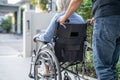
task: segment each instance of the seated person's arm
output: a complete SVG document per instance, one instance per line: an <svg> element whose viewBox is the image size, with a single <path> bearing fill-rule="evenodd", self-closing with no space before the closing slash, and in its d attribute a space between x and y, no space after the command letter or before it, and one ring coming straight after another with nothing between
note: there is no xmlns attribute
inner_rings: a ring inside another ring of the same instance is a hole
<svg viewBox="0 0 120 80"><path fill-rule="evenodd" d="M66 12L63 16L60 17L59 22L61 23L65 23L65 21L71 16L69 15L73 15L71 14L76 11L78 9L82 2L82 0L71 0L71 1Z"/></svg>

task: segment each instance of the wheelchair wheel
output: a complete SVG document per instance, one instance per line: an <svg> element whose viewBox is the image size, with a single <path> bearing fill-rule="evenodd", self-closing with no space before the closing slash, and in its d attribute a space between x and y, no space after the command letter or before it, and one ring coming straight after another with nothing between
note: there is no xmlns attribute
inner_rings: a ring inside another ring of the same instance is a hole
<svg viewBox="0 0 120 80"><path fill-rule="evenodd" d="M48 49L43 49L45 50L42 50L39 52L37 57L36 60L34 68L34 80L61 80L61 75L58 61L55 55L54 56L54 52ZM44 69L46 65L49 66L49 74L48 75L44 75Z"/></svg>

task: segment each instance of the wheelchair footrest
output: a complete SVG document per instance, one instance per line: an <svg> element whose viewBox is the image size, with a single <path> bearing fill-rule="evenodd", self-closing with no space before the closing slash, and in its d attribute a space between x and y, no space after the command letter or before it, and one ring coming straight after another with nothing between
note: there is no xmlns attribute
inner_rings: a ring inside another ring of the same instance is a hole
<svg viewBox="0 0 120 80"><path fill-rule="evenodd" d="M46 78L54 78L54 74L44 74L43 77Z"/></svg>

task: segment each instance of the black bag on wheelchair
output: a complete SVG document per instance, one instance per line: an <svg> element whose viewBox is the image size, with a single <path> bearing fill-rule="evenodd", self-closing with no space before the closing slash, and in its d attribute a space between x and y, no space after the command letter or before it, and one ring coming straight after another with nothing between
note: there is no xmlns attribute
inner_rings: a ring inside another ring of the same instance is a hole
<svg viewBox="0 0 120 80"><path fill-rule="evenodd" d="M86 31L87 25L85 24L69 24L71 23L62 24L62 25L58 23L57 27L56 27L54 35L55 46L54 50L55 48L55 54L57 57L59 62L70 62L83 61L84 49L84 42L86 39Z"/></svg>

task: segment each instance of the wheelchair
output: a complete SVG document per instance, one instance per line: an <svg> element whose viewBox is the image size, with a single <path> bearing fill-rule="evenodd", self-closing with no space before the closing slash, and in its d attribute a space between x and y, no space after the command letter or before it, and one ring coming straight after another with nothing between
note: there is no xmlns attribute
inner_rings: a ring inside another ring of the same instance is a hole
<svg viewBox="0 0 120 80"><path fill-rule="evenodd" d="M50 43L38 41L37 42L36 44L40 46L35 50L34 49L33 54L31 60L32 63L31 64L30 70L29 77L34 79L35 80L88 80L84 77L85 67L85 54L87 50L86 37L87 37L86 33L87 27L87 23L83 24L72 24L68 23L64 24L57 23L56 26L57 26L54 33L53 43ZM48 66L49 70L48 75L44 75L44 72L45 66ZM33 72L33 76L32 74Z"/></svg>

